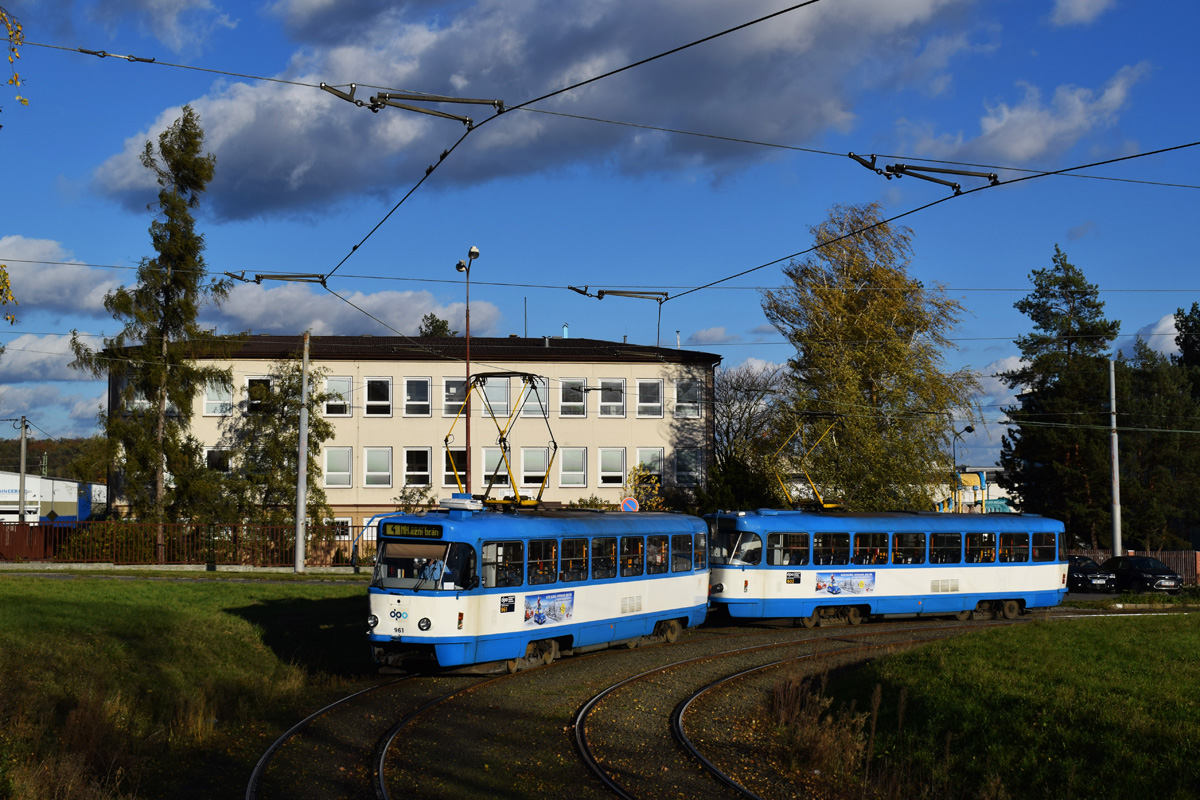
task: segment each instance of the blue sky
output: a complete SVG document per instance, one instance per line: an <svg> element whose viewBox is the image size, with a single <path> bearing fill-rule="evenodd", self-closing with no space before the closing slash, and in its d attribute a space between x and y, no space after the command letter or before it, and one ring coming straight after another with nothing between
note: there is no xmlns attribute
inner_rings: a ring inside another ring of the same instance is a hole
<svg viewBox="0 0 1200 800"><path fill-rule="evenodd" d="M931 159L991 165L1002 180L1181 145L1198 138L1196 3L1087 0L972 2L965 0L825 0L496 118L488 106L439 106L482 122L348 259L352 250L466 131L461 123L389 108L373 113L316 88L318 83L366 87L501 100L513 106L792 5L776 1L616 0L609 2L381 0L108 0L102 3L0 0L22 20L28 41L19 63L28 107L0 95L4 186L0 199L0 261L10 268L19 322L0 331L0 417L29 416L41 437L93 433L104 386L68 368L68 332L113 335L119 326L102 308L104 293L132 281L138 260L152 254L147 229L154 184L136 155L189 102L200 113L218 168L198 215L210 272L331 274L328 287L406 334L431 310L462 329L464 285L453 265L474 245L482 252L472 271L472 334L572 335L654 344L658 309L652 300L583 297L566 286L663 292L661 342L719 353L727 366L785 361L790 349L762 314L759 289L779 285L780 263L696 293L687 290L799 252L813 243L809 231L834 204L879 202L891 216L948 196L947 188L911 178L887 181L844 155L880 153L880 165ZM978 370L987 394L978 399L990 422L1012 395L990 375L1015 363L1014 338L1030 328L1012 304L1030 291L1029 271L1050 266L1056 242L1098 288L1126 338L1141 331L1160 352L1174 351L1172 312L1200 300L1192 236L1197 221L1200 147L1089 169L1086 177L1051 176L966 194L904 218L913 233L913 275L944 287L967 308L947 364ZM237 285L223 308L205 309L203 320L223 331L385 335L390 331L317 285L268 281ZM960 462L993 463L1002 430L990 423L959 445ZM153 64L79 53L76 48L156 59ZM670 129L777 145L773 147L655 130Z"/></svg>

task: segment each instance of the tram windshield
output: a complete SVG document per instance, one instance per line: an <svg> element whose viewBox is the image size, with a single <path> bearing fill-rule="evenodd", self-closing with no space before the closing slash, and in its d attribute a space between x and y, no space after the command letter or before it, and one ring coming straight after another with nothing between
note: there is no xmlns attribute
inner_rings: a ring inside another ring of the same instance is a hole
<svg viewBox="0 0 1200 800"><path fill-rule="evenodd" d="M411 589L419 591L423 589L454 589L459 590L467 588L475 574L476 560L474 548L467 544L455 542L395 541L383 541L378 549L372 585L377 587Z"/></svg>
<svg viewBox="0 0 1200 800"><path fill-rule="evenodd" d="M712 534L710 561L715 565L756 565L761 562L762 554L762 538L757 534L744 531L726 531L718 530Z"/></svg>

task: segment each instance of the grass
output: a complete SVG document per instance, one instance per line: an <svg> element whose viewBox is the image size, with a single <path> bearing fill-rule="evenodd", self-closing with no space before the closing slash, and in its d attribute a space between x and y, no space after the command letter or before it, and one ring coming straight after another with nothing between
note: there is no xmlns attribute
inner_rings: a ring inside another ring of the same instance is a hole
<svg viewBox="0 0 1200 800"><path fill-rule="evenodd" d="M826 691L842 711L819 717L831 737L853 732L865 754L850 775L843 768L841 780L855 785L860 796L894 798L937 796L970 798L1125 797L1192 798L1200 785L1200 662L1200 618L1186 615L1044 622L982 632L874 661L860 668L833 676ZM822 768L808 756L820 750L804 743L779 710L782 685L775 690L775 719L796 763L813 770ZM839 764L833 763L826 770L837 774Z"/></svg>
<svg viewBox="0 0 1200 800"><path fill-rule="evenodd" d="M216 797L240 795L259 752L315 693L334 691L368 675L363 629L365 587L359 582L213 581L132 579L71 575L44 577L0 573L0 798Z"/></svg>

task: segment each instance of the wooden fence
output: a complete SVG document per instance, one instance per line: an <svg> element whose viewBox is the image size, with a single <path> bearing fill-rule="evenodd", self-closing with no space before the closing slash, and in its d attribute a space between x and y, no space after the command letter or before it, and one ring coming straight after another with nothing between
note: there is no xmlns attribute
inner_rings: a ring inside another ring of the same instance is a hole
<svg viewBox="0 0 1200 800"><path fill-rule="evenodd" d="M0 561L67 563L110 563L120 565L216 565L258 567L289 567L295 564L295 527L273 527L250 525L214 525L168 524L162 526L162 558L158 556L158 525L147 523L99 521L62 524L25 525L18 523L0 523ZM305 565L351 567L356 555L358 564L371 564L374 558L375 544L373 532L362 527L337 526L333 527L310 527L305 545Z"/></svg>

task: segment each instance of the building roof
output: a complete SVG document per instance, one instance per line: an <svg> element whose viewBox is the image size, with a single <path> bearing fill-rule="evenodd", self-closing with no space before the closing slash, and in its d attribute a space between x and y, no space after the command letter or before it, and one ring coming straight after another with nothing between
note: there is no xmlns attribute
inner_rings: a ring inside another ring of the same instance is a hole
<svg viewBox="0 0 1200 800"><path fill-rule="evenodd" d="M583 338L539 337L514 337L471 337L471 361L528 362L659 363L712 367L723 359L717 354ZM309 350L311 359L323 361L354 360L440 361L448 360L461 361L466 359L466 339L461 337L339 336L311 336ZM303 336L255 335L251 334L224 359L281 359L302 354Z"/></svg>

